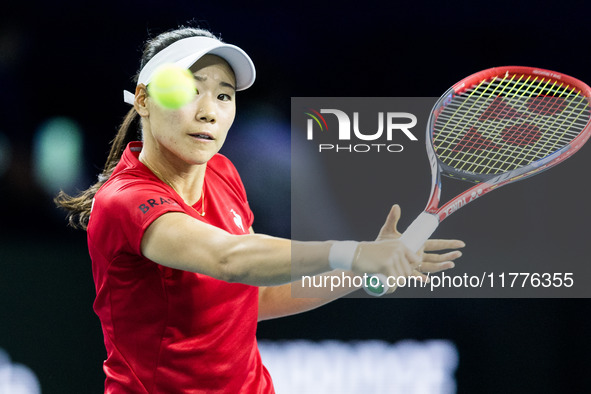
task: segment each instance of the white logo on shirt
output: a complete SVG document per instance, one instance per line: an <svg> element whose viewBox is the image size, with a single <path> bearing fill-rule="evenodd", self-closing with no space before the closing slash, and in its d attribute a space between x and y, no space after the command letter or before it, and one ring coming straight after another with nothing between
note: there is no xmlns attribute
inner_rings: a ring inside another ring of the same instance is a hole
<svg viewBox="0 0 591 394"><path fill-rule="evenodd" d="M245 231L242 223L242 219L240 215L233 210L235 209L230 209L231 213L233 213L234 217L234 222L238 228L240 228L243 232Z"/></svg>

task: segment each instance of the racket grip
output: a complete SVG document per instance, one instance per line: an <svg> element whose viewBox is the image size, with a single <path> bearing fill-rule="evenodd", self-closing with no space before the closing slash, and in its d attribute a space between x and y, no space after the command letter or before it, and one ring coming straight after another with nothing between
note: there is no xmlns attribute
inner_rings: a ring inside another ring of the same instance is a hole
<svg viewBox="0 0 591 394"><path fill-rule="evenodd" d="M424 212L415 219L402 235L400 239L405 245L409 249L414 253L418 252L423 245L433 233L439 224L438 216ZM380 296L385 294L390 289L387 285L387 278L381 274L372 275L372 279L368 280L368 285L363 288L369 294L373 296ZM376 287L372 283L378 283Z"/></svg>
<svg viewBox="0 0 591 394"><path fill-rule="evenodd" d="M399 239L414 253L418 252L419 250L433 233L439 224L438 216L424 212L415 219L402 235Z"/></svg>

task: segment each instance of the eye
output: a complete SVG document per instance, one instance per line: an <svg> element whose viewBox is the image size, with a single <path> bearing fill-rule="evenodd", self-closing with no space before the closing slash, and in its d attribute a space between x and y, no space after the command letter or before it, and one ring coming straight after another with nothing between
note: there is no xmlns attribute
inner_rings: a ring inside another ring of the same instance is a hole
<svg viewBox="0 0 591 394"><path fill-rule="evenodd" d="M224 93L218 95L218 99L222 101L231 101L232 99L233 98L229 95Z"/></svg>

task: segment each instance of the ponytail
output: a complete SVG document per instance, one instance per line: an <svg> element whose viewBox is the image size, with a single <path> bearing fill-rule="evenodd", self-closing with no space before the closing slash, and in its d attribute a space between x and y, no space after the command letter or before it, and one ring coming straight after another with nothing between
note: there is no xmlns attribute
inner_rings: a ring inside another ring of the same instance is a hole
<svg viewBox="0 0 591 394"><path fill-rule="evenodd" d="M112 142L109 155L102 172L98 175L98 181L86 190L81 192L75 196L71 196L62 191L60 191L54 200L57 206L66 209L68 212L67 216L68 224L74 228L86 230L90 216L93 200L96 193L99 189L109 178L112 174L122 155L128 143L137 139L136 134L130 131L137 117L137 113L133 107L126 115L120 127L116 136Z"/></svg>

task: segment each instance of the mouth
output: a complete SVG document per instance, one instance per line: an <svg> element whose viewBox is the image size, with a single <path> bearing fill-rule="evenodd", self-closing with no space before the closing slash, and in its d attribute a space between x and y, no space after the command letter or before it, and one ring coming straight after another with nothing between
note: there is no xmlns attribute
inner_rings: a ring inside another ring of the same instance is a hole
<svg viewBox="0 0 591 394"><path fill-rule="evenodd" d="M203 140L212 141L216 139L209 133L205 132L201 132L199 133L194 133L188 134L192 137L199 140Z"/></svg>

